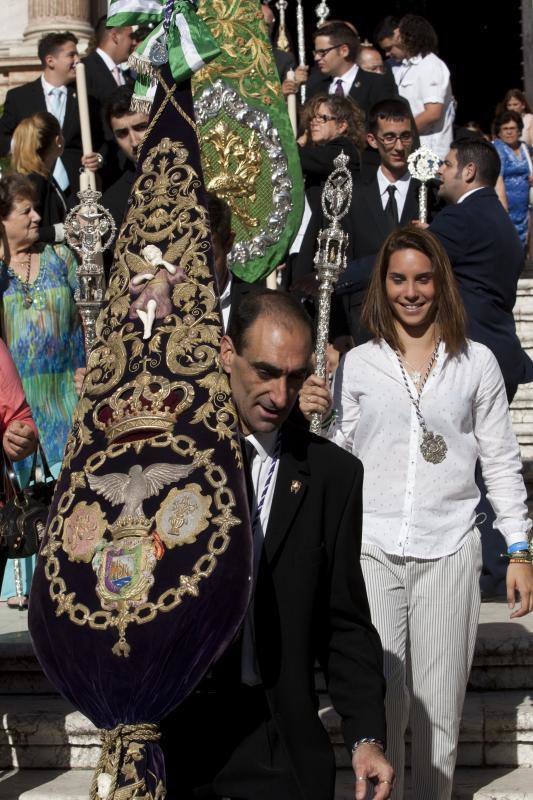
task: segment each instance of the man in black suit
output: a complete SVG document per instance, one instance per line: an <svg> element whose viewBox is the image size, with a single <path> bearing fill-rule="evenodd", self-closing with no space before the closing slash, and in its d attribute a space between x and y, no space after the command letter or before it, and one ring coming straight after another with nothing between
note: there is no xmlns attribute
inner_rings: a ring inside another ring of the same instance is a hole
<svg viewBox="0 0 533 800"><path fill-rule="evenodd" d="M311 364L312 326L301 306L287 294L265 290L250 294L234 309L228 334L222 338L220 353L222 367L228 375L244 441L255 552L255 592L242 632L213 669L210 678L169 719L163 741L166 750L169 796L187 800L194 797L256 800L334 800L335 766L332 749L318 716L314 682L314 661L321 659L333 704L342 717L344 738L350 752L356 777L355 798L366 798L369 778L377 784L375 798L389 798L393 776L382 750L385 735L381 643L371 623L360 565L362 467L359 461L323 439L285 422Z"/></svg>
<svg viewBox="0 0 533 800"><path fill-rule="evenodd" d="M521 347L516 331L513 313L519 276L524 266L524 252L513 224L494 191L500 168L498 153L491 144L482 139L464 138L454 142L439 170L440 183L439 196L449 204L436 216L429 228L441 241L451 261L468 317L468 337L487 345L495 355L501 368L510 403L519 384L533 381L533 363Z"/></svg>
<svg viewBox="0 0 533 800"><path fill-rule="evenodd" d="M90 53L83 59L86 69L86 76L88 93L96 99L102 106L117 87L133 83L129 70L123 70L121 65L128 60L134 46L131 26L106 28L106 16L99 18L95 28L95 35L96 49Z"/></svg>
<svg viewBox="0 0 533 800"><path fill-rule="evenodd" d="M231 272L227 263L228 256L234 244L235 235L232 229L232 212L227 202L210 191L207 195L207 205L210 221L211 237L213 249L215 272L223 326L225 332L228 328L232 311L248 293L263 287L263 282L256 284L247 283Z"/></svg>
<svg viewBox="0 0 533 800"><path fill-rule="evenodd" d="M87 55L83 60L86 70L87 92L98 112L94 124L100 126L100 140L105 143L102 148L103 163L99 173L104 189L112 185L120 176L123 170L127 168L127 162L118 146L105 114L105 104L118 87L133 85L133 81L129 70L123 70L121 65L127 60L134 46L131 26L106 28L107 17L103 16L98 21L95 28L96 49Z"/></svg>
<svg viewBox="0 0 533 800"><path fill-rule="evenodd" d="M354 182L350 211L341 222L342 228L348 235L347 260L361 259L359 272L354 262L351 271L355 277L361 275L364 279L359 286L344 297L344 307L350 334L357 345L368 339L368 332L360 326L361 307L365 296L369 277L376 255L389 233L398 226L406 224L418 216L418 194L421 183L411 178L407 165L407 160L417 141L413 118L407 103L398 97L378 102L370 111L367 123L367 143L379 157L378 169L364 168L361 177ZM326 224L320 213L311 220L305 235L296 266L302 271L297 277L304 274L304 268L311 269L318 231ZM429 195L431 209L435 206L433 191Z"/></svg>
<svg viewBox="0 0 533 800"><path fill-rule="evenodd" d="M41 39L38 46L38 53L43 69L42 75L34 81L8 91L6 96L3 115L0 120L0 155L5 156L9 153L12 135L19 122L37 112L48 111L54 115L60 123L64 140L64 149L61 158L57 160L54 172L54 177L67 198L73 197L79 188L79 172L82 164L95 172L102 160L98 153L94 152L82 158L81 130L75 83L75 67L79 60L77 49L77 38L70 32L48 34ZM101 143L93 130L93 149L97 150ZM94 118L94 108L90 106L91 118Z"/></svg>
<svg viewBox="0 0 533 800"><path fill-rule="evenodd" d="M397 97L398 93L395 81L390 71L383 75L364 71L356 64L361 44L359 38L350 27L341 22L334 22L323 26L314 33L314 58L318 70L311 75L307 83L307 98L320 93L333 93L351 97L366 114L374 104L381 100Z"/></svg>
<svg viewBox="0 0 533 800"><path fill-rule="evenodd" d="M116 227L115 241L120 230L125 214L129 196L134 181L139 148L148 125L148 115L130 110L133 88L130 84L119 87L115 86L114 92L109 96L104 108L104 115L105 121L114 138L118 151L123 155L124 167L115 181L104 193L102 202L106 209L112 214ZM114 243L104 252L104 265L108 275L113 259Z"/></svg>
<svg viewBox="0 0 533 800"><path fill-rule="evenodd" d="M517 336L513 313L519 276L524 264L524 251L513 224L494 191L494 187L500 171L500 160L494 147L483 139L463 138L454 142L439 171L441 182L440 195L450 204L436 216L429 229L441 240L450 258L467 314L469 337L486 345L495 355L503 374L509 402L513 399L519 384L533 381L533 363L523 349ZM481 492L481 500L477 511L485 516L485 521L479 525L482 537L483 563L481 590L485 597L506 596L506 563L499 555L507 549L502 535L493 528L494 514L486 498L486 490L479 474L478 482Z"/></svg>

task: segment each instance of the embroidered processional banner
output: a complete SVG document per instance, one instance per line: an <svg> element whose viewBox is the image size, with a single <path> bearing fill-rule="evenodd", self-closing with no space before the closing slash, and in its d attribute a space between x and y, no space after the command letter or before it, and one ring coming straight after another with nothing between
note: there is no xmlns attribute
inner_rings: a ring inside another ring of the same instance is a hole
<svg viewBox="0 0 533 800"><path fill-rule="evenodd" d="M165 794L164 768L156 723L187 696L236 633L247 608L251 583L251 539L239 444L236 435L237 419L225 374L218 367L218 347L221 330L197 133L189 82L175 83L168 63L161 67L149 126L142 147L125 221L118 237L106 304L97 323L97 338L88 358L88 371L70 435L32 585L29 620L31 636L40 661L51 682L104 733L102 754L90 795L105 800L162 800Z"/></svg>
<svg viewBox="0 0 533 800"><path fill-rule="evenodd" d="M239 277L249 282L261 280L282 262L298 230L303 213L304 187L297 145L290 122L259 0L199 0L198 14L206 24L221 50L221 54L194 75L193 84L196 115L199 126L202 160L207 188L228 202L232 211L232 225L237 238L228 259L231 270Z"/></svg>

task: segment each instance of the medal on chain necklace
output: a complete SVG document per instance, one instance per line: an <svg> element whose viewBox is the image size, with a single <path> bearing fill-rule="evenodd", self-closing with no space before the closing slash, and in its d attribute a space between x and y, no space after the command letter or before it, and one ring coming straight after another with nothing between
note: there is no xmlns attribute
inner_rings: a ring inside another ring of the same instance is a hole
<svg viewBox="0 0 533 800"><path fill-rule="evenodd" d="M420 450L423 457L428 463L439 464L446 458L448 448L443 436L428 429L420 409L420 397L424 386L427 380L438 355L438 351L441 339L439 337L422 381L420 378L420 373L415 373L412 377L418 389L418 398L414 397L409 386L405 369L401 355L398 351L395 351L401 370L407 392L414 407L422 430L422 440L420 444Z"/></svg>

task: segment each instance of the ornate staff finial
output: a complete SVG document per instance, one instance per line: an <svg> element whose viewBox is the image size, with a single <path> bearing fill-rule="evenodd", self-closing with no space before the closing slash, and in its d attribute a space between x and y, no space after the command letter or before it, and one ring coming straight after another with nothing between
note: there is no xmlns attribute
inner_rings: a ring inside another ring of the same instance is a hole
<svg viewBox="0 0 533 800"><path fill-rule="evenodd" d="M325 377L326 369L326 357L331 309L331 295L341 273L346 268L346 249L349 237L339 224L341 219L348 213L352 199L353 181L351 173L348 168L349 158L343 152L334 159L334 169L327 179L322 194L322 209L325 217L330 223L327 228L321 230L318 236L318 247L314 261L319 287L319 294L316 349L315 347L316 363L315 373L320 377ZM319 433L321 428L321 414L315 413L310 424L311 433Z"/></svg>
<svg viewBox="0 0 533 800"><path fill-rule="evenodd" d="M305 28L304 21L304 13L302 0L297 0L296 18L297 24L297 32L298 52L299 62L300 66L305 66L306 62ZM300 86L300 96L302 104L305 103L306 97L306 88L305 83Z"/></svg>
<svg viewBox="0 0 533 800"><path fill-rule="evenodd" d="M330 10L325 0L321 0L321 2L317 5L315 10L318 21L317 26L319 27L323 25L330 14Z"/></svg>
<svg viewBox="0 0 533 800"><path fill-rule="evenodd" d="M276 5L279 12L279 26L276 44L277 48L286 52L288 52L290 48L286 30L286 11L288 4L287 0L277 0Z"/></svg>
<svg viewBox="0 0 533 800"><path fill-rule="evenodd" d="M427 222L427 182L435 177L440 164L440 160L438 156L426 146L421 146L408 157L408 169L412 177L420 181L421 183L419 194L419 220L424 223Z"/></svg>
<svg viewBox="0 0 533 800"><path fill-rule="evenodd" d="M113 240L116 228L113 218L109 211L99 204L101 192L88 188L78 193L79 203L70 211L65 220L65 234L67 242L81 256L81 262L76 269L79 285L75 297L83 324L86 354L88 354L96 337L96 321L104 300L105 290L105 279L102 261L97 256L107 249Z"/></svg>

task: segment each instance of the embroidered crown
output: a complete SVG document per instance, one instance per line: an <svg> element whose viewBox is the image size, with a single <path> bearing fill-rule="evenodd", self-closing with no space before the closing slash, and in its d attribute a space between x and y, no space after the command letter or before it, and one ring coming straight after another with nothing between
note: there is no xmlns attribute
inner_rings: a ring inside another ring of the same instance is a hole
<svg viewBox="0 0 533 800"><path fill-rule="evenodd" d="M177 417L193 403L194 393L192 386L185 382L172 382L161 376L156 376L143 371L133 380L120 387L112 396L101 401L96 407L93 413L94 427L104 432L109 444L125 439L144 438L149 435L172 431Z"/></svg>

